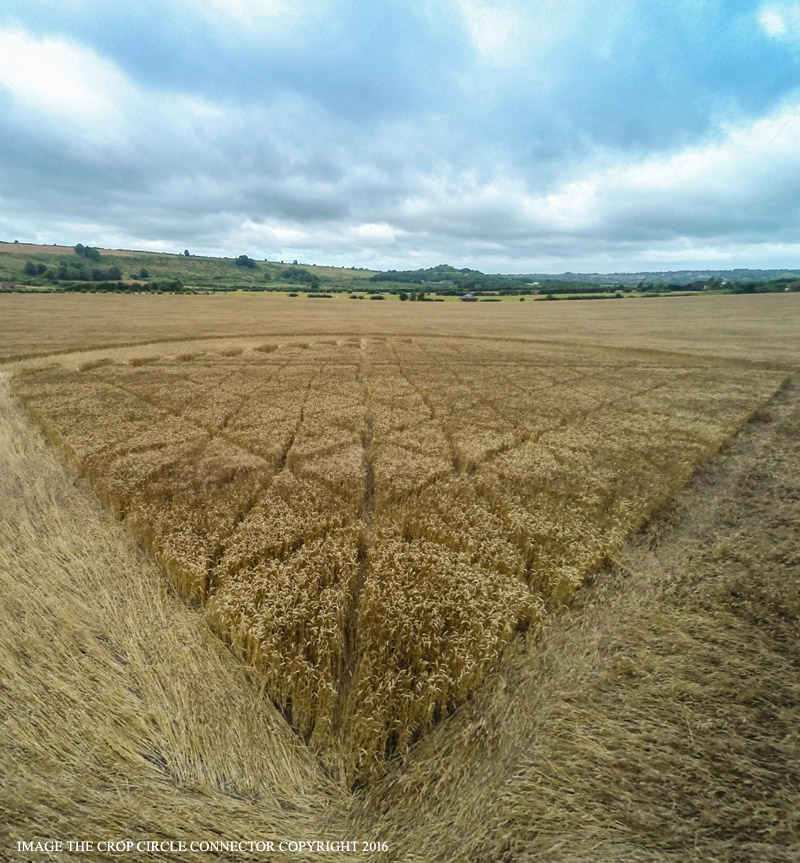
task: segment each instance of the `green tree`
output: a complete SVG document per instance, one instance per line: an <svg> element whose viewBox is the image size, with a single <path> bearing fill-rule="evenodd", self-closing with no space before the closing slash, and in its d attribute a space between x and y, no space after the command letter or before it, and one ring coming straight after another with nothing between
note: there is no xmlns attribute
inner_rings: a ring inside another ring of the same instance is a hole
<svg viewBox="0 0 800 863"><path fill-rule="evenodd" d="M299 283L307 284L311 290L317 289L319 282L319 278L302 267L294 266L290 266L281 271L280 277L288 281Z"/></svg>
<svg viewBox="0 0 800 863"><path fill-rule="evenodd" d="M75 254L85 257L91 260L98 261L100 260L100 254L98 249L94 248L78 243L74 248Z"/></svg>

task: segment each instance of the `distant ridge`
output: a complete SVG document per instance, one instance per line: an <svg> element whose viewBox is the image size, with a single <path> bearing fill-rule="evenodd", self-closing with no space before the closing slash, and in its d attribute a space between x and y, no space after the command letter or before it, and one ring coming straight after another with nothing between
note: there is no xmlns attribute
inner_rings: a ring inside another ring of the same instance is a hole
<svg viewBox="0 0 800 863"><path fill-rule="evenodd" d="M432 283L447 281L463 282L481 279L508 279L525 283L550 281L587 283L612 286L659 282L670 284L684 284L716 278L734 282L748 281L761 282L787 278L800 279L800 268L751 269L747 268L719 269L693 269L602 273L596 272L585 273L568 271L560 273L487 273L466 267L458 268L445 263L430 267L411 270L399 270L391 269L379 271L372 277L373 281ZM0 252L22 254L41 254L62 255L73 253L73 246L16 242L0 240ZM115 256L158 255L181 257L181 252L114 249L97 248L102 254ZM194 259L223 260L227 258L212 255L192 254ZM304 264L328 269L345 270L352 269L347 267L328 267L323 264ZM354 268L369 272L376 272L363 268Z"/></svg>
<svg viewBox="0 0 800 863"><path fill-rule="evenodd" d="M579 281L593 283L636 284L641 281L648 282L658 281L684 283L715 278L720 278L732 281L767 281L783 278L800 278L800 267L793 269L752 269L742 268L728 269L641 271L637 272L595 273L582 273L566 272L558 274L546 273L508 274L509 278L543 281L549 280L570 281Z"/></svg>

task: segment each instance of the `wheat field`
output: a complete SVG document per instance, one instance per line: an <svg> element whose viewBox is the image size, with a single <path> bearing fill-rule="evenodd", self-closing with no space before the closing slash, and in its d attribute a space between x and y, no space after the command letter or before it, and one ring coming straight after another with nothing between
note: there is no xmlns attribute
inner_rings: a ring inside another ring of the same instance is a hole
<svg viewBox="0 0 800 863"><path fill-rule="evenodd" d="M340 298L323 302L280 295L225 294L214 296L121 296L54 294L9 294L0 295L0 361L83 350L168 342L249 338L255 346L267 335L296 338L364 335L494 337L589 345L655 350L759 362L792 370L797 364L797 322L800 312L798 294L739 295L593 302L422 303L363 303Z"/></svg>
<svg viewBox="0 0 800 863"><path fill-rule="evenodd" d="M161 565L184 597L203 603L214 628L262 671L268 693L300 735L320 752L333 743L337 770L348 779L366 780L375 761L406 747L434 722L463 702L519 633L538 629L546 610L568 602L578 585L785 380L783 372L710 368L667 359L646 362L492 341L464 346L453 340L364 338L235 352L185 354L145 363L90 363L75 371L47 367L14 377L14 393Z"/></svg>
<svg viewBox="0 0 800 863"><path fill-rule="evenodd" d="M357 829L362 838L392 840L374 859L434 860L535 859L671 859L669 843L613 824L578 819L556 838L551 818L571 795L590 797L606 732L623 748L617 781L624 784L623 762L675 721L675 692L642 705L639 732L615 730L610 693L635 709L643 639L657 646L671 626L684 646L696 628L713 630L696 643L739 644L719 616L666 612L688 596L668 596L650 560L630 585L603 567L620 566L642 529L653 531L692 476L755 418L778 406L770 431L791 427L791 345L785 327L795 308L788 297L771 356L768 343L741 358L746 340L707 339L702 350L684 351L686 333L653 351L613 333L605 346L560 330L532 339L523 323L493 322L503 332L479 338L453 334L401 333L340 332L337 318L324 338L281 320L276 332L170 342L63 354L12 365L5 405L4 616L5 708L24 701L35 722L5 726L6 747L25 792L4 788L0 802L16 835L50 823L61 805L69 830L106 825L163 836L202 827L199 813L182 822L193 799L212 833L338 836ZM567 792L528 748L534 738L540 751L558 753L580 784ZM606 641L632 669L609 677L587 645ZM69 787L59 761L83 790L69 807L59 801ZM774 827L769 854L791 847L790 831ZM138 815L129 783L154 790ZM45 643L33 653L21 649L30 630ZM578 729L604 720L592 744ZM792 859L742 856L677 858L681 859ZM97 762L80 762L89 744ZM472 829L468 853L458 837ZM570 675L587 685L577 696ZM774 615L789 621L792 604ZM68 690L83 694L71 708ZM113 784L120 803L108 806Z"/></svg>

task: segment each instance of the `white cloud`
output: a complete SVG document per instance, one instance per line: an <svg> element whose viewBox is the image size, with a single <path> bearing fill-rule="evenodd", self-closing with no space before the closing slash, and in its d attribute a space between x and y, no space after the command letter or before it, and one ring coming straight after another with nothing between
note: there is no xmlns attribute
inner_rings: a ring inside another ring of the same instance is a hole
<svg viewBox="0 0 800 863"><path fill-rule="evenodd" d="M610 153L603 154L603 167L589 163L576 167L568 180L549 189L537 189L508 165L496 167L491 177L479 179L471 172L445 172L417 179L415 195L408 196L389 221L400 228L400 237L445 238L450 247L467 251L474 266L493 258L548 261L557 269L559 260L574 270L578 258L595 271L605 263L611 269L648 260L682 266L691 261L734 260L741 265L756 246L777 251L785 261L800 227L800 153L795 144L800 136L800 105L794 104L751 123L719 130L716 140L669 154L631 162L623 153L614 164Z"/></svg>
<svg viewBox="0 0 800 863"><path fill-rule="evenodd" d="M453 94L451 102L413 103L393 111L396 81L384 82L364 98L386 106L365 121L306 89L307 80L320 78L305 62L274 76L279 86L255 90L256 72L239 89L215 86L205 92L191 75L161 75L124 51L118 67L110 42L91 49L76 41L80 36L38 38L17 29L0 29L1 154L13 166L4 185L2 235L19 237L23 212L32 233L51 242L63 240L403 267L447 261L493 271L622 267L650 262L724 259L755 244L787 254L800 233L800 105L776 109L759 121L718 129L705 143L667 152L671 138L657 138L662 153L645 158L645 143L593 133L593 116L568 119L575 109L556 96L552 66L569 48L595 71L583 47L625 58L617 30L628 0L621 0L614 19L588 22L590 5L576 0L444 0L435 8L459 40L469 35L473 50L458 54L466 95ZM260 28L248 44L259 51L291 27L308 32L301 19L309 1L170 0L163 5L187 9L227 45L216 55L223 71L227 56L238 75L255 70L266 80L271 69L244 57L238 35ZM775 40L800 35L800 4L765 3L748 31L764 50L762 31ZM609 126L622 125L635 135L638 119L609 87ZM515 86L536 82L529 99L515 103ZM552 85L554 110L535 113ZM668 110L659 118L659 129L680 126ZM341 65L358 59L345 42ZM349 77L330 83L348 96ZM682 142L703 132L691 125L680 137ZM594 111L594 95L579 105L582 112ZM592 33L575 49L574 41L589 25ZM504 129L519 123L520 132L504 138ZM329 9L335 0L320 0L319 9Z"/></svg>
<svg viewBox="0 0 800 863"><path fill-rule="evenodd" d="M511 3L498 3L491 0L455 0L471 40L484 63L501 67L513 65L519 61L528 47L528 21L523 9Z"/></svg>
<svg viewBox="0 0 800 863"><path fill-rule="evenodd" d="M597 203L598 189L598 182L593 179L572 181L565 184L556 191L545 196L543 200L534 200L529 202L528 207L530 211L545 213L555 226L570 229L574 229L589 219Z"/></svg>
<svg viewBox="0 0 800 863"><path fill-rule="evenodd" d="M758 23L765 34L772 38L784 41L793 41L800 40L800 3L770 3L761 6L758 13Z"/></svg>
<svg viewBox="0 0 800 863"><path fill-rule="evenodd" d="M765 7L760 10L758 20L760 25L765 33L769 36L776 38L783 36L786 31L786 23L781 13L773 7Z"/></svg>
<svg viewBox="0 0 800 863"><path fill-rule="evenodd" d="M599 15L587 0L539 0L535 3L524 0L449 0L461 19L471 44L482 65L508 72L516 68L524 69L526 77L535 81L538 91L549 86L555 66L561 65L566 57L573 57L580 62L588 62L590 57L607 60L612 57L619 36L635 13L630 0L618 0Z"/></svg>
<svg viewBox="0 0 800 863"><path fill-rule="evenodd" d="M217 35L224 34L227 39L241 38L242 32L261 37L273 42L291 35L296 36L305 29L312 27L318 18L326 15L330 0L250 0L170 0L177 6L184 9L190 16L201 16L207 20L209 25L215 27Z"/></svg>
<svg viewBox="0 0 800 863"><path fill-rule="evenodd" d="M354 226L352 233L353 237L358 240L369 243L388 244L393 242L396 238L397 232L389 225L385 223L362 223Z"/></svg>
<svg viewBox="0 0 800 863"><path fill-rule="evenodd" d="M37 40L18 30L0 30L0 88L7 92L23 107L59 117L86 122L97 122L108 128L120 119L120 105L125 103L131 88L115 66L94 54L91 50L64 40L49 38Z"/></svg>
<svg viewBox="0 0 800 863"><path fill-rule="evenodd" d="M718 141L702 146L689 147L671 155L649 159L607 171L595 180L599 190L597 198L604 202L597 212L598 219L604 218L611 211L621 212L627 205L651 213L654 220L666 210L674 211L682 206L706 215L710 227L740 218L750 207L752 218L764 217L764 208L771 208L776 218L782 206L796 198L800 180L800 152L795 143L800 135L800 105L793 104L753 122L724 130Z"/></svg>
<svg viewBox="0 0 800 863"><path fill-rule="evenodd" d="M38 39L18 29L0 29L0 94L9 96L14 107L7 118L25 129L38 129L45 142L61 142L64 155L68 149L75 157L90 160L115 154L118 159L134 155L143 163L157 150L161 156L171 151L176 161L180 158L177 150L182 147L183 157L203 151L203 143L211 143L225 123L226 109L199 97L179 92L147 90L127 76L118 66L85 46L65 39L47 37ZM206 154L213 158L213 147Z"/></svg>

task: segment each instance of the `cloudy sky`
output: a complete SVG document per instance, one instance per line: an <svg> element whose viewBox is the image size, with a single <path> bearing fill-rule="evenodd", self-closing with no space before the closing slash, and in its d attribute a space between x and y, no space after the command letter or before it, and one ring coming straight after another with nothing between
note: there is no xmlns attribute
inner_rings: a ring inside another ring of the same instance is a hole
<svg viewBox="0 0 800 863"><path fill-rule="evenodd" d="M800 3L738 0L172 0L27 0L0 4L0 239L219 254L384 268L429 266L444 262L496 272L577 271L800 266Z"/></svg>

